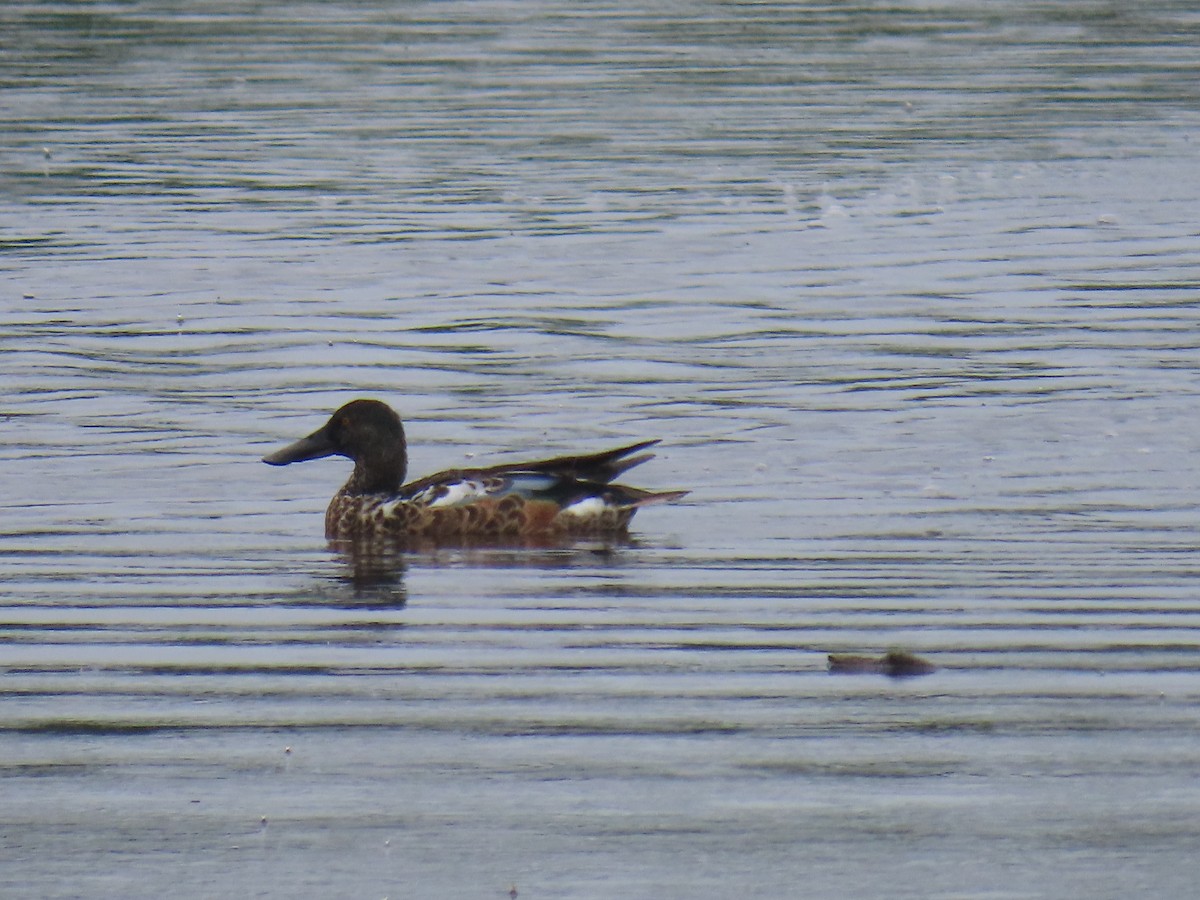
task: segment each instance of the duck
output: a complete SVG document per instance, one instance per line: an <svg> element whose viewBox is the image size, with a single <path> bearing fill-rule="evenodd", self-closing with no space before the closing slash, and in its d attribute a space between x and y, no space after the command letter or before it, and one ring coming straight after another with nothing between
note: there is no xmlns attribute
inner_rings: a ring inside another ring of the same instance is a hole
<svg viewBox="0 0 1200 900"><path fill-rule="evenodd" d="M654 457L643 451L660 441L647 440L592 454L562 456L532 461L444 471L407 483L407 442L401 417L387 403L372 399L356 399L341 406L318 430L262 458L265 464L277 466L341 455L355 463L352 474L327 505L324 534L330 541L387 538L445 541L473 538L525 538L562 539L624 535L635 512L643 506L676 500L690 493L684 490L654 492L613 483L616 477Z"/></svg>

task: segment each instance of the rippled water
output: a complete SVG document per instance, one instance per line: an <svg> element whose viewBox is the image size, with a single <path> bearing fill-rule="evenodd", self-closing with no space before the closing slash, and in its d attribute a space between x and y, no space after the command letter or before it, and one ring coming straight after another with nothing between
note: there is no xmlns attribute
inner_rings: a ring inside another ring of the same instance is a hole
<svg viewBox="0 0 1200 900"><path fill-rule="evenodd" d="M65 4L9 4L0 63L0 371L3 375L0 560L0 893L18 896L338 896L505 897L895 896L941 897L1187 896L1194 891L1200 602L1196 601L1200 348L1195 7L1184 3L649 4L463 3L260 5ZM639 512L631 545L550 550L452 550L355 561L324 545L321 513L347 469L332 460L277 471L257 462L266 449L310 431L340 402L365 394L393 402L408 422L414 476L468 461L593 449L653 436L664 442L632 484L694 491L684 502ZM827 653L877 654L898 646L938 664L922 679L829 674Z"/></svg>

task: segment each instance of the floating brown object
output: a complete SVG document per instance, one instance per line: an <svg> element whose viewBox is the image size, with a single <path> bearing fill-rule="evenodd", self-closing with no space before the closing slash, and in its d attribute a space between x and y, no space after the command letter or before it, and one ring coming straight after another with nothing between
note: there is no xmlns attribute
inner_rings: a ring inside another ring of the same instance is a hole
<svg viewBox="0 0 1200 900"><path fill-rule="evenodd" d="M831 673L842 674L883 674L893 678L910 677L928 674L936 670L935 665L915 655L903 650L891 650L880 657L876 657L848 654L828 654L828 668Z"/></svg>

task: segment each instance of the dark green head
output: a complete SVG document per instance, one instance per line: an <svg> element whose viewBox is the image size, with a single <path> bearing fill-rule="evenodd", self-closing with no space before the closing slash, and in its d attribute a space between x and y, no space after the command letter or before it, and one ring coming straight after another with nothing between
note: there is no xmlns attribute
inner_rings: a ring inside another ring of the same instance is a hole
<svg viewBox="0 0 1200 900"><path fill-rule="evenodd" d="M278 466L336 455L352 459L356 470L344 489L351 494L395 492L403 482L407 465L405 433L399 416L386 404L376 400L360 399L344 405L333 414L325 425L311 434L263 458L263 463Z"/></svg>

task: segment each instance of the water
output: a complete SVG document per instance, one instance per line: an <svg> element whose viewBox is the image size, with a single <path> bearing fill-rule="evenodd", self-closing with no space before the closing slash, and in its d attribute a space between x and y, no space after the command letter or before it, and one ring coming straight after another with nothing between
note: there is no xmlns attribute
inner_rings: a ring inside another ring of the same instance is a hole
<svg viewBox="0 0 1200 900"><path fill-rule="evenodd" d="M652 4L645 8L544 3L291 4L284 13L224 2L193 11L137 2L119 5L16 4L5 8L0 152L2 611L0 894L37 897L285 896L591 897L843 896L957 897L1188 896L1193 890L1199 616L1196 583L1198 316L1196 12L1190 4ZM639 512L630 546L434 552L356 561L324 546L320 514L347 470L332 460L277 471L257 461L355 395L389 400L407 420L414 476L459 463L593 449L656 436L664 443L630 483L694 491L684 502ZM827 653L880 653L897 646L940 666L910 681L827 673Z"/></svg>

